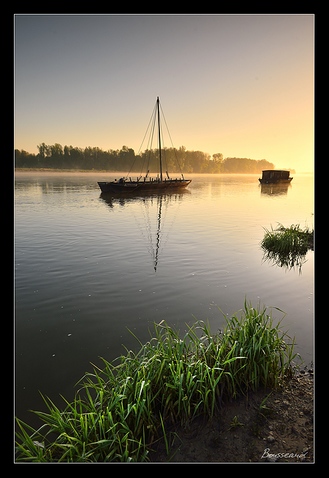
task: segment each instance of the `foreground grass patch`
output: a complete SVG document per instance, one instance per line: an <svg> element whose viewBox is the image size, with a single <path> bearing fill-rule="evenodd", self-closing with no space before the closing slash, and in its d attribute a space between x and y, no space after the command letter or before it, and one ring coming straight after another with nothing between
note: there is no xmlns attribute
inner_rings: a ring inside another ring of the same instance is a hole
<svg viewBox="0 0 329 478"><path fill-rule="evenodd" d="M166 427L178 422L184 424L201 414L211 418L220 407L223 399L235 397L249 389L255 390L263 386L275 388L284 377L291 376L295 357L293 340L281 330L281 324L274 325L272 317L265 308L255 308L245 302L244 309L239 316L230 317L223 332L212 334L204 322L198 322L188 329L183 337L166 323L155 324L151 340L145 344L140 343L140 348L137 354L127 349L126 354L111 362L103 359L103 368L95 367L93 373L87 373L80 381L80 388L73 402L64 401L65 406L61 411L49 398L44 397L48 412L35 411L43 423L37 430L17 419L16 461L41 462L76 462L147 461L149 451L157 440L166 438Z"/></svg>

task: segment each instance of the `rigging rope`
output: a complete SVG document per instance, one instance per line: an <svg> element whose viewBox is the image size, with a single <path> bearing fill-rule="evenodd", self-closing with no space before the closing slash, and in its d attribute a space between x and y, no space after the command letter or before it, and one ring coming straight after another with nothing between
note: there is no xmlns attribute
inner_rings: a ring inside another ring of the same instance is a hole
<svg viewBox="0 0 329 478"><path fill-rule="evenodd" d="M150 167L151 158L154 153L152 149L155 128L156 124L157 112L157 102L153 109L148 125L141 144L137 154L134 159L129 171L125 177L128 178L136 162L136 158L144 158L141 163L140 178L146 170L146 177L148 176ZM170 140L171 146L173 150L176 163L178 167L179 173L183 176L182 168L178 159L177 154L177 150L174 146L164 113L162 108L161 103L159 103L166 130ZM169 179L167 158L163 132L162 122L160 127L160 131L162 146L161 150L165 164L165 172L168 178ZM149 131L149 135L147 145L144 154L140 155L144 142ZM147 161L146 168L145 167L145 161Z"/></svg>
<svg viewBox="0 0 329 478"><path fill-rule="evenodd" d="M170 132L168 127L164 113L160 102L160 107L161 111L168 134L171 144L172 148L173 148L176 161L177 165L182 176L183 174L182 169L179 161L177 155L177 149L174 147Z"/></svg>

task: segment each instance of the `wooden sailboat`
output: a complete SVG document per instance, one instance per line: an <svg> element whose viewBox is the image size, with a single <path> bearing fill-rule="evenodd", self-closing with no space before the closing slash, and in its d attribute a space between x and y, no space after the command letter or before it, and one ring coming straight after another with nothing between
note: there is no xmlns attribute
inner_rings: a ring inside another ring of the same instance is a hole
<svg viewBox="0 0 329 478"><path fill-rule="evenodd" d="M149 176L149 171L147 171L145 176L141 176L134 180L133 180L127 176L110 182L97 182L103 194L104 193L136 193L161 192L181 190L187 187L191 181L190 179L185 179L182 173L180 178L172 179L167 172L163 173L163 167L161 143L160 103L158 96L156 102L156 107L154 111L154 124L157 123L158 133L159 170L158 176L154 178Z"/></svg>

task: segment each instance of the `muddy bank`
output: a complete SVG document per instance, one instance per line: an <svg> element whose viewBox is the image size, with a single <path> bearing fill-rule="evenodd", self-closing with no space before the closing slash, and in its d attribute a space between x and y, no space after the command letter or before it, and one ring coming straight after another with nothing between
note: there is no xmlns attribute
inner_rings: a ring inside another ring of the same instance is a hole
<svg viewBox="0 0 329 478"><path fill-rule="evenodd" d="M256 392L232 402L225 403L218 416L209 422L204 422L201 418L197 419L186 429L179 426L173 427L167 437L171 446L169 456L167 455L165 445L161 444L150 456L150 462L217 462L221 463L280 462L314 462L313 443L313 421L314 417L313 398L313 370L307 370L299 373L275 391L264 390Z"/></svg>

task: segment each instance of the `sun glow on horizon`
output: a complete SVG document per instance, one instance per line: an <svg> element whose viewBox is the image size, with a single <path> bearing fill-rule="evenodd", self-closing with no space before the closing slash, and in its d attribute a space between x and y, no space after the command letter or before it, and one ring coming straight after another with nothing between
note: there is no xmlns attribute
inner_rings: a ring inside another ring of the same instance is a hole
<svg viewBox="0 0 329 478"><path fill-rule="evenodd" d="M58 144L82 148L97 147L103 150L121 149L124 144L138 152L156 96L160 97L174 146L210 154L222 153L224 157L239 157L270 161L277 168L291 168L297 171L314 171L314 15L97 15L15 15L15 148L36 154L38 144Z"/></svg>

